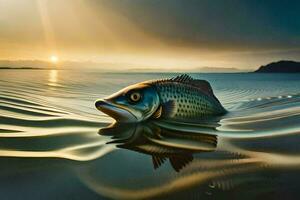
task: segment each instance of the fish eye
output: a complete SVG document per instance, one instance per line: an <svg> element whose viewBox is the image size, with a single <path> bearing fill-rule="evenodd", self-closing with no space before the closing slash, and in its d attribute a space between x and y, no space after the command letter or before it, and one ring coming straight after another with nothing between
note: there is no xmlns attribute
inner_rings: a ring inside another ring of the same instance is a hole
<svg viewBox="0 0 300 200"><path fill-rule="evenodd" d="M130 94L130 100L133 102L138 102L141 98L141 94L138 92L132 92L134 93Z"/></svg>

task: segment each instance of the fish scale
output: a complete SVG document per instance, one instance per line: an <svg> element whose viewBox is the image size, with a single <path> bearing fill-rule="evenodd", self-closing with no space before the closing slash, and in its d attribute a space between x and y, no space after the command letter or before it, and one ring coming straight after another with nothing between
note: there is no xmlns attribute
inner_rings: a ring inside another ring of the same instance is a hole
<svg viewBox="0 0 300 200"><path fill-rule="evenodd" d="M203 92L198 88L191 84L174 80L167 80L163 81L157 81L153 83L156 87L161 100L162 104L164 104L170 101L175 101L174 115L171 117L174 119L182 120L183 118L187 119L202 118L211 115L221 114L225 112L225 110L216 98L208 95Z"/></svg>

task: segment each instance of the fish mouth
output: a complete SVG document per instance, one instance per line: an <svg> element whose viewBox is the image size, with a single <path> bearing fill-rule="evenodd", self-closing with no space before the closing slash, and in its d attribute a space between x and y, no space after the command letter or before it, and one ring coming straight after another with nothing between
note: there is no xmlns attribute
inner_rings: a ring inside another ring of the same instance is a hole
<svg viewBox="0 0 300 200"><path fill-rule="evenodd" d="M113 118L118 122L124 122L128 123L132 122L136 122L138 121L137 119L129 110L122 106L117 104L115 104L105 99L100 99L102 100L97 100L95 103L95 105L97 109Z"/></svg>

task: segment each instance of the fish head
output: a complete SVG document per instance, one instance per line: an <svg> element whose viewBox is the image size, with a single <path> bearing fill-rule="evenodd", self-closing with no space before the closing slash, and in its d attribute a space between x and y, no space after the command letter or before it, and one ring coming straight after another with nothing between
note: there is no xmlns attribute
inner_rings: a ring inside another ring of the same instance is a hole
<svg viewBox="0 0 300 200"><path fill-rule="evenodd" d="M95 104L96 108L101 111L115 119L117 122L121 122L130 123L139 122L143 121L147 119L156 111L159 106L159 96L155 88L149 84L143 83L138 83L140 84L131 85L108 97L103 99L97 100Z"/></svg>

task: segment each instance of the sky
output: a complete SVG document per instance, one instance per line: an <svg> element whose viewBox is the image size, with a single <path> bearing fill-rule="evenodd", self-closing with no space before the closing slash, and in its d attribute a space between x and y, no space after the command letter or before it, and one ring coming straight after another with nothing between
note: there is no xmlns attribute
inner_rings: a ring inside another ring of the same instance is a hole
<svg viewBox="0 0 300 200"><path fill-rule="evenodd" d="M65 61L88 63L102 63L99 68L109 66L119 68L142 68L171 70L176 69L181 70L195 69L203 67L234 68L241 70L251 70L273 61L282 60L300 60L300 1L296 0L283 1L279 0L150 0L30 0L23 1L14 0L0 0L0 60L38 60L53 61L53 57L57 57L57 63ZM82 69L86 66L75 66Z"/></svg>

